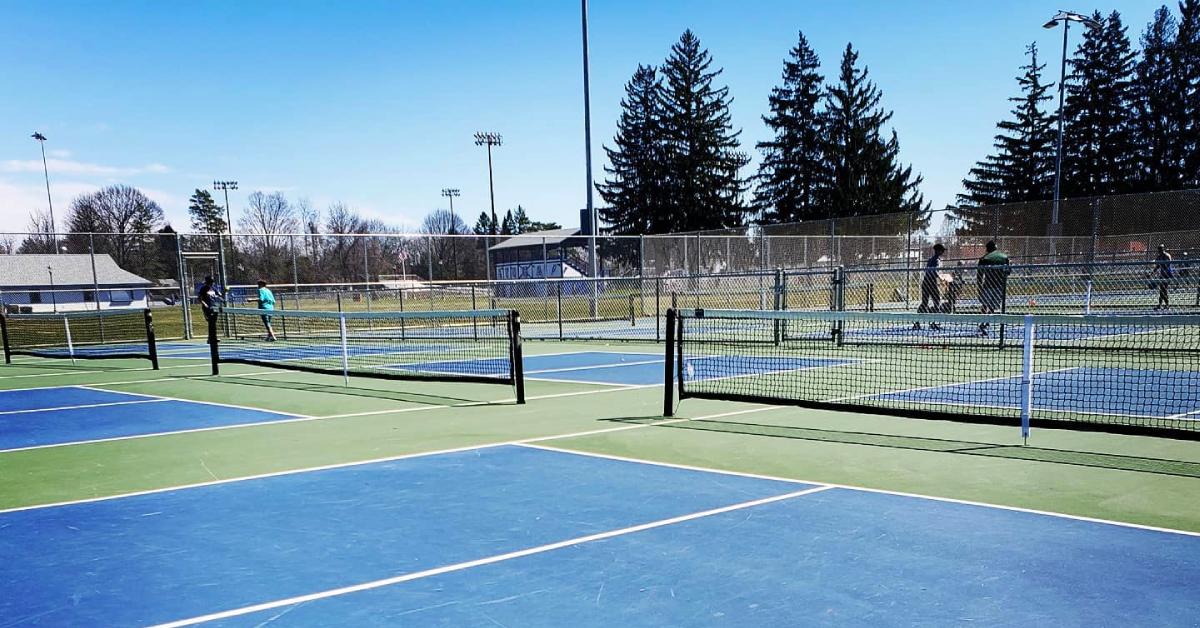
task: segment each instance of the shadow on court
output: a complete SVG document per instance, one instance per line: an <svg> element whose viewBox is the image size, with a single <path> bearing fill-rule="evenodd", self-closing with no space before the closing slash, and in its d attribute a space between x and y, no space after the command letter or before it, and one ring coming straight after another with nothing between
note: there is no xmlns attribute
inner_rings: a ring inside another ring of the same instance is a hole
<svg viewBox="0 0 1200 628"><path fill-rule="evenodd" d="M1004 444L862 432L855 432L705 419L699 419L670 423L659 417L626 417L607 419L614 422L651 425L655 427L706 432L715 432L843 444L1000 458L1184 477L1200 478L1200 463L1178 460Z"/></svg>
<svg viewBox="0 0 1200 628"><path fill-rule="evenodd" d="M436 406L473 403L506 405L504 403L483 399L419 393L410 391L384 390L350 385L350 386L281 380L269 380L244 377L214 379L219 382L262 388L268 388L351 396L359 398L368 397L424 405Z"/></svg>

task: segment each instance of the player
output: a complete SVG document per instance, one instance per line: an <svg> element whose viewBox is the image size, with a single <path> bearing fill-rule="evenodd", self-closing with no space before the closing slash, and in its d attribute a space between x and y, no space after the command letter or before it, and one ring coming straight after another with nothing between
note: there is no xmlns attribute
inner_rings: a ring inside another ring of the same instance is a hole
<svg viewBox="0 0 1200 628"><path fill-rule="evenodd" d="M956 265L955 269L948 279L947 298L942 310L947 313L955 313L957 310L957 302L964 284L964 270L962 261L958 261Z"/></svg>
<svg viewBox="0 0 1200 628"><path fill-rule="evenodd" d="M1172 257L1166 248L1165 244L1159 244L1158 253L1155 260L1155 266L1150 275L1157 280L1151 282L1151 286L1158 288L1158 302L1153 310L1166 310L1169 306L1169 284L1173 276Z"/></svg>
<svg viewBox="0 0 1200 628"><path fill-rule="evenodd" d="M946 249L940 242L933 246L933 255L927 260L921 284L921 303L918 309L918 313L941 312L941 302L939 280L939 274L940 260ZM941 330L938 322L933 322L929 325L931 330ZM913 330L921 330L921 324L918 320L913 326Z"/></svg>
<svg viewBox="0 0 1200 628"><path fill-rule="evenodd" d="M275 307L275 297L265 281L260 279L257 283L258 289L257 297L249 300L258 302L258 309L265 312L273 311ZM272 327L270 314L262 314L261 319L266 330L266 341L272 342L277 340Z"/></svg>
<svg viewBox="0 0 1200 628"><path fill-rule="evenodd" d="M986 254L978 260L977 281L979 288L982 313L987 314L1002 311L1007 287L1007 279L1010 273L1009 264L1009 257L998 249L995 241L988 241L985 246ZM979 324L979 336L987 336L989 325L986 321Z"/></svg>
<svg viewBox="0 0 1200 628"><path fill-rule="evenodd" d="M201 306L202 312L206 322L211 323L215 321L217 317L217 309L219 305L224 299L217 287L212 276L205 276L203 282L197 289L197 300Z"/></svg>

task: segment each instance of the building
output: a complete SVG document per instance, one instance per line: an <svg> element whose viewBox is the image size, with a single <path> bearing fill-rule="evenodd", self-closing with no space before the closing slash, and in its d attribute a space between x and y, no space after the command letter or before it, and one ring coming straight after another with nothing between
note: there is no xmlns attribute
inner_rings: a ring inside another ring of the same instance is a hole
<svg viewBox="0 0 1200 628"><path fill-rule="evenodd" d="M124 270L107 254L98 254L94 256L87 254L24 254L20 255L0 255L0 302L8 312L41 312L86 310L103 309L148 307L148 290L152 285L151 281Z"/></svg>

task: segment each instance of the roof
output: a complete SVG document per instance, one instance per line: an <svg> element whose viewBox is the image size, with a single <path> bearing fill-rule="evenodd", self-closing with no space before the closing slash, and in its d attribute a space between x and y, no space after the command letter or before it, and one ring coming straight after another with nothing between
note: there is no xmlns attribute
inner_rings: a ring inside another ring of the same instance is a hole
<svg viewBox="0 0 1200 628"><path fill-rule="evenodd" d="M87 254L14 254L0 256L0 289L16 287L49 286L51 282L47 266L53 270L53 283L57 286L93 285L92 258ZM95 259L95 282L101 285L134 286L150 286L152 282L135 274L121 269L109 254L96 254Z"/></svg>
<svg viewBox="0 0 1200 628"><path fill-rule="evenodd" d="M544 242L547 246L560 244L565 241L580 234L581 228L565 228L550 230L524 233L505 240L491 247L491 250L507 249L528 246L541 246Z"/></svg>

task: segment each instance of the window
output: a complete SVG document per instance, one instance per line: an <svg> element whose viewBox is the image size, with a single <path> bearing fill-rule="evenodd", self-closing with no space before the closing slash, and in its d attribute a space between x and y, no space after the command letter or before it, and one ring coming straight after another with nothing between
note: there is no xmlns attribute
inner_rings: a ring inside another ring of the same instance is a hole
<svg viewBox="0 0 1200 628"><path fill-rule="evenodd" d="M29 304L42 304L41 292L31 291L29 294Z"/></svg>
<svg viewBox="0 0 1200 628"><path fill-rule="evenodd" d="M111 290L111 301L114 303L129 303L133 301L133 295L131 290Z"/></svg>
<svg viewBox="0 0 1200 628"><path fill-rule="evenodd" d="M95 301L95 293L92 291L85 291L81 294L83 294L83 301L89 303Z"/></svg>

